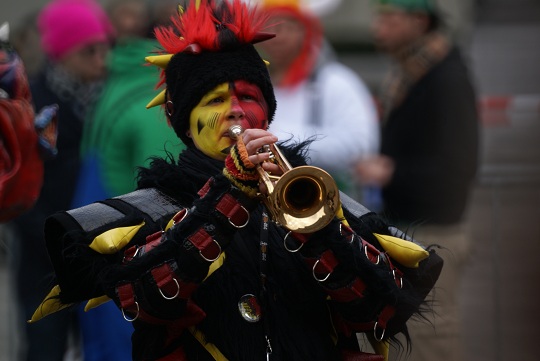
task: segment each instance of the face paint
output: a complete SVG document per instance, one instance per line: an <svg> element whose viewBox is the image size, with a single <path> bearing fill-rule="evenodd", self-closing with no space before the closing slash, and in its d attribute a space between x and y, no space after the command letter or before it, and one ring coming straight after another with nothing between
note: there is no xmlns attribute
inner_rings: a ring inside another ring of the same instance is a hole
<svg viewBox="0 0 540 361"><path fill-rule="evenodd" d="M205 154L216 159L224 159L229 153L229 149L235 143L228 135L228 128L237 123L245 129L252 128L267 129L267 114L268 110L266 102L259 87L245 81L237 81L233 83L224 83L219 85L204 96L199 103L192 111L190 115L190 128L188 136L192 139L196 147Z"/></svg>

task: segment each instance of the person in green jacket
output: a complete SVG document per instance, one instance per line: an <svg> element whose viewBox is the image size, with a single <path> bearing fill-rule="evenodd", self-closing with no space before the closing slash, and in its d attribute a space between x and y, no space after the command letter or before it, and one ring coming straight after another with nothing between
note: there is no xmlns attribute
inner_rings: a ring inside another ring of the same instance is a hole
<svg viewBox="0 0 540 361"><path fill-rule="evenodd" d="M146 165L150 156L161 156L167 151L176 154L184 146L177 138L160 110L153 108L144 110L149 98L151 99L157 73L156 69L144 65L144 58L156 48L156 41L146 36L148 27L140 27L142 23L150 24L149 20L115 21L115 13L120 18L147 16L148 11L140 12L148 6L142 0L119 0L109 8L109 14L118 33L117 42L110 55L108 79L100 100L88 120L84 132L81 150L85 163L75 206L83 205L105 196L109 197L132 191L135 186L135 176L137 167ZM122 24L140 24L137 28L125 30Z"/></svg>
<svg viewBox="0 0 540 361"><path fill-rule="evenodd" d="M148 166L150 158L154 156L162 157L171 154L179 154L184 146L167 122L162 110L157 107L145 109L149 100L155 96L155 79L159 76L157 68L144 65L144 58L157 48L157 41L149 37L148 29L153 25L149 18L148 2L141 0L116 0L106 9L117 33L116 43L111 52L108 61L108 78L100 99L86 121L81 146L82 167L73 207L79 207L96 201L135 191L137 169L141 166ZM81 310L80 319L84 359L88 361L124 361L131 360L131 334L133 330L131 324L125 322L119 310L112 303L86 312Z"/></svg>

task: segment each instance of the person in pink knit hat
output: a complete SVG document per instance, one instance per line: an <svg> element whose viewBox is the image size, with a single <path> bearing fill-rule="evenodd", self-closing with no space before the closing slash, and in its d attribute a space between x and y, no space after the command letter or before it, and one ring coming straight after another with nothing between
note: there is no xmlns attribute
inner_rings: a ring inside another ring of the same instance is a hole
<svg viewBox="0 0 540 361"><path fill-rule="evenodd" d="M57 0L50 3L43 9L38 18L38 27L41 34L41 43L43 50L50 61L65 65L83 81L93 81L102 78L105 73L105 58L114 30L106 14L99 4L90 0Z"/></svg>
<svg viewBox="0 0 540 361"><path fill-rule="evenodd" d="M62 361L69 350L68 340L74 324L74 313L67 310L39 325L30 325L26 322L31 316L34 308L39 304L42 293L49 285L49 277L53 270L46 252L42 233L45 217L57 211L71 208L75 186L79 176L80 158L79 149L84 122L100 94L107 73L106 60L114 35L113 29L104 11L97 2L86 0L55 0L45 5L38 15L37 23L46 60L41 71L29 80L33 103L36 110L51 104L58 104L58 133L56 158L45 162L43 187L34 207L24 214L14 219L9 225L11 237L12 274L14 279L16 303L19 308L17 328L20 332L19 349L14 351L21 357L16 360Z"/></svg>

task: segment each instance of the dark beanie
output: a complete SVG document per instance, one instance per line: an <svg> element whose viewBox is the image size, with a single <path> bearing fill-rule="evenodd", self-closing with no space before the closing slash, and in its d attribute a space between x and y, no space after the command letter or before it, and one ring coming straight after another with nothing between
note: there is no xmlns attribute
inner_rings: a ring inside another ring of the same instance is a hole
<svg viewBox="0 0 540 361"><path fill-rule="evenodd" d="M147 108L164 103L170 122L178 137L188 146L194 144L186 134L189 127L190 114L206 94L221 84L244 80L259 87L268 106L268 123L272 121L276 107L276 101L266 64L252 45L271 38L275 35L262 32L268 19L267 15L250 7L242 0L221 1L217 3L213 0L191 0L186 11L181 8L177 17L171 17L172 26L162 26L155 28L156 38L162 47L157 56L147 57L147 61L162 68L159 86L166 85L165 89L147 105Z"/></svg>
<svg viewBox="0 0 540 361"><path fill-rule="evenodd" d="M276 107L276 102L269 74L266 65L252 44L236 44L217 51L203 51L197 54L186 52L177 53L172 58L165 71L165 79L169 99L173 102L173 111L169 118L172 126L179 138L187 145L193 144L191 138L186 136L186 132L189 128L189 122L191 111L199 103L203 96L220 84L241 80L249 82L256 85L260 88L268 106L268 122L272 121Z"/></svg>

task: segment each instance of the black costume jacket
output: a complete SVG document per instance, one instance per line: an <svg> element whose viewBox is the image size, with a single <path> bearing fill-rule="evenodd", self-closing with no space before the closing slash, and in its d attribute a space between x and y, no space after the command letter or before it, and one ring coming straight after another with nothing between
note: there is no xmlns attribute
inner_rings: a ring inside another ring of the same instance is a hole
<svg viewBox="0 0 540 361"><path fill-rule="evenodd" d="M54 265L63 303L75 303L106 294L123 310L126 319L133 322L133 360L214 360L204 343L212 343L227 360L264 360L271 345L271 360L341 360L358 351L355 332L365 332L377 339L387 339L399 332L406 332L405 321L418 312L439 274L443 262L433 251L415 268L407 268L391 259L380 246L372 233L396 234L397 230L390 227L379 217L343 195L344 213L351 229L336 218L327 227L310 235L292 234L286 237L288 231L274 223L263 223L264 206L260 203L246 197L222 175L223 162L210 160L195 149L187 148L177 163L156 158L150 168L140 170L139 191L67 212L57 213L48 219L45 230L49 252ZM95 237L110 229L140 224L145 222L127 246L112 254L101 254L88 247ZM300 146L286 147L285 156L295 166L305 163ZM253 323L241 315L238 302L252 294L245 305L252 307L251 315L260 314L261 319ZM175 224L166 230L166 225L174 215Z"/></svg>

